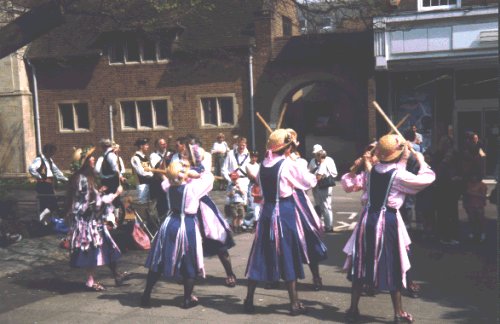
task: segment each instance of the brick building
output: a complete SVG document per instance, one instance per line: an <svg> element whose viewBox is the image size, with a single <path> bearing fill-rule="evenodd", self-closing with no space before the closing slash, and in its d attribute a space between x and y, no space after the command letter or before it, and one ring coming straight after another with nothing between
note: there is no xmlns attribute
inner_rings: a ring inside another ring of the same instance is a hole
<svg viewBox="0 0 500 324"><path fill-rule="evenodd" d="M151 31L138 28L109 28L109 21L102 21L102 27L96 28L96 17L69 17L67 23L32 43L28 50L27 56L36 67L40 112L40 124L42 143L53 142L57 144L60 152L56 157L56 162L63 168L69 166L72 147L97 143L100 138L113 136L116 141L121 144L123 157L131 156L135 150L132 144L139 137L157 138L171 136L175 138L190 133L198 136L209 147L221 130L230 138L232 134L241 134L242 125L248 121L248 65L249 39L253 34L266 33L263 37L256 36L259 51L266 51L269 44L265 42L285 30L291 35L297 33L295 6L284 3L277 7L265 8L258 1L230 2L223 6L217 6L203 16L194 15L175 25ZM267 20L266 29L262 29L261 19Z"/></svg>
<svg viewBox="0 0 500 324"><path fill-rule="evenodd" d="M122 147L122 156L127 160L135 150L132 144L138 138L176 137L190 133L198 136L208 148L221 130L228 137L238 134L251 138L249 78L249 51L253 53L253 76L255 109L274 127L284 106L288 108L282 126L296 128L302 136L302 147L308 158L313 144L322 143L341 165L347 166L358 153L357 149L375 134L375 118L367 112L367 103L374 98L372 36L370 32L337 35L329 34L300 36L296 8L292 1L227 1L227 5L218 5L201 16L193 15L175 25L151 30L140 28L112 28L107 21L96 29L96 21L86 17L69 18L67 23L31 44L26 54L36 69L40 111L40 126L42 142L54 142L60 147L55 161L64 169L69 165L72 147L98 143L99 138L112 136ZM255 147L262 151L266 140L266 131L257 120L255 126Z"/></svg>

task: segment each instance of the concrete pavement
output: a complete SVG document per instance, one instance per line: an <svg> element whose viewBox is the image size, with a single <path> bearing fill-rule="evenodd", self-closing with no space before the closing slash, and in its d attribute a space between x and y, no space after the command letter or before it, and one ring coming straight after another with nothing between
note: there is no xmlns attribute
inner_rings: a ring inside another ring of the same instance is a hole
<svg viewBox="0 0 500 324"><path fill-rule="evenodd" d="M310 309L309 315L294 317L288 316L288 296L283 284L279 290L266 290L259 286L255 295L256 312L253 316L242 313L242 302L246 292L244 273L253 235L245 233L235 236L237 245L230 250L233 266L238 280L236 288L224 287L225 274L218 258L205 259L207 278L198 280L195 290L201 305L189 310L180 309L183 287L174 282L159 281L153 292L151 309L138 308L139 299L143 289L147 271L142 265L147 255L146 251L128 251L120 261L120 268L133 274L124 286L115 287L107 268L100 268L97 276L108 289L101 293L83 291L84 271L69 269L66 251L58 248L58 237L54 235L24 240L0 251L0 296L0 323L102 323L121 322L125 323L220 322L233 323L278 322L343 322L344 313L350 303L350 285L341 269L344 259L342 248L351 232L347 225L342 232L326 234L325 241L329 249L329 258L320 267L324 288L320 293L312 290L310 270L305 266L306 279L299 283L299 296ZM432 240L421 240L415 235L413 244L415 277L422 287L421 299L403 298L404 308L413 314L418 323L495 323L497 318L496 214L492 206L487 207L489 239L483 244L464 243L457 247L443 246ZM361 323L392 322L392 309L389 294L381 293L373 297L363 297L360 304ZM359 209L359 194L343 194L339 187L335 187L334 209L337 225L350 224L357 220ZM213 199L221 206L224 193L212 192ZM461 209L460 219L464 222L465 216Z"/></svg>

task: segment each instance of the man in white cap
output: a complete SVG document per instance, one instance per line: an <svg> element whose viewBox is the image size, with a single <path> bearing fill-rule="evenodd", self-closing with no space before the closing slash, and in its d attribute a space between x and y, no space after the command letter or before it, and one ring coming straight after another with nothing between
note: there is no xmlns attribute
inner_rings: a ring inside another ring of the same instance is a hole
<svg viewBox="0 0 500 324"><path fill-rule="evenodd" d="M331 175L334 179L337 175L337 169L333 159L327 156L326 151L318 144L314 144L312 153L316 156L310 161L308 168L311 173L315 174L318 181L318 183L313 189L313 194L316 205L319 209L320 214L323 218L325 227L325 232L333 232L332 196L333 190L332 186L323 186L320 184L322 179L326 179Z"/></svg>

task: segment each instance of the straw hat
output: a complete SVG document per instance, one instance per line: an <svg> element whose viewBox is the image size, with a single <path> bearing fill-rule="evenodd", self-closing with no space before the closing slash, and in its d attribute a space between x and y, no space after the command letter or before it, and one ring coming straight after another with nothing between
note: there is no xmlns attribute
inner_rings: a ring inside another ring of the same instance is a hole
<svg viewBox="0 0 500 324"><path fill-rule="evenodd" d="M95 150L95 146L90 146L92 147L78 148L73 148L73 151L71 168L75 171L79 170L84 165L88 158L92 155Z"/></svg>
<svg viewBox="0 0 500 324"><path fill-rule="evenodd" d="M171 185L178 185L182 184L182 183L185 178L186 173L189 168L189 166L187 167L180 161L172 161L167 168L166 172L166 176L170 182Z"/></svg>
<svg viewBox="0 0 500 324"><path fill-rule="evenodd" d="M287 130L283 129L277 129L271 133L268 139L266 147L267 147L267 150L271 150L274 153L279 151L290 146L291 143L292 145L292 138L290 134Z"/></svg>
<svg viewBox="0 0 500 324"><path fill-rule="evenodd" d="M406 141L401 137L397 135L391 134L393 135L386 135L380 138L377 144L376 151L377 151L376 156L380 161L385 162L392 161L399 157L403 153Z"/></svg>

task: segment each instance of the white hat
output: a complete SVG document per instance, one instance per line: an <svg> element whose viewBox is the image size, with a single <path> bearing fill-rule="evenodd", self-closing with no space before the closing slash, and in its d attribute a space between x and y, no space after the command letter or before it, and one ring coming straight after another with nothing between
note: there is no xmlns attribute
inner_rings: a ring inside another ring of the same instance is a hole
<svg viewBox="0 0 500 324"><path fill-rule="evenodd" d="M313 146L313 150L312 153L314 154L318 153L318 152L323 150L322 146L318 144L316 144Z"/></svg>

